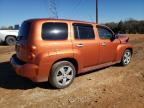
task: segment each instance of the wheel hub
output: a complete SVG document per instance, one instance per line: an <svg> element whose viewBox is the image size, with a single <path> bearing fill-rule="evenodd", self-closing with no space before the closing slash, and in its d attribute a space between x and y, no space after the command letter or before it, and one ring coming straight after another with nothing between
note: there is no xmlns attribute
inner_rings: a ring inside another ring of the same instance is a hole
<svg viewBox="0 0 144 108"><path fill-rule="evenodd" d="M58 83L65 86L66 85L70 83L73 77L73 71L71 67L67 66L64 66L60 68L57 75L57 79Z"/></svg>

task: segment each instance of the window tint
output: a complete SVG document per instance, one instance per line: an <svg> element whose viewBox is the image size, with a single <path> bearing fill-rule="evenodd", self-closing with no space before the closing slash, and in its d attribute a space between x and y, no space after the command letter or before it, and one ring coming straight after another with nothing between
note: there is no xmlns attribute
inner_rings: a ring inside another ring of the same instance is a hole
<svg viewBox="0 0 144 108"><path fill-rule="evenodd" d="M102 27L97 27L98 29L99 34L100 38L105 39L111 39L109 38L113 37L113 35L111 31L106 28Z"/></svg>
<svg viewBox="0 0 144 108"><path fill-rule="evenodd" d="M18 40L23 39L27 39L28 37L31 25L31 22L30 21L27 21L23 22L20 28L18 36L19 37Z"/></svg>
<svg viewBox="0 0 144 108"><path fill-rule="evenodd" d="M47 40L66 40L68 36L68 27L66 23L44 23L42 27L42 39Z"/></svg>
<svg viewBox="0 0 144 108"><path fill-rule="evenodd" d="M76 24L78 25L74 24L74 31L75 39L94 39L95 37L93 27L94 26L88 25L80 24L82 25L78 24L80 25Z"/></svg>

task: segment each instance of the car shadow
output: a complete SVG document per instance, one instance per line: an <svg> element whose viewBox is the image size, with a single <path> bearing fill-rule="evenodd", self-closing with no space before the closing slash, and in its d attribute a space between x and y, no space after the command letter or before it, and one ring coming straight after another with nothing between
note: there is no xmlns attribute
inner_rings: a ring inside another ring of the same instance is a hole
<svg viewBox="0 0 144 108"><path fill-rule="evenodd" d="M48 82L40 83L35 83L29 80L28 79L17 75L13 69L10 63L11 62L3 62L1 63L0 64L0 86L1 88L10 89L12 90L19 89L23 90L32 89L37 87L45 89L49 89L53 90L55 89L51 86L50 85ZM106 67L99 69L91 71L84 73L82 73L75 76L78 77L88 74L96 72L99 72L99 70L102 70L106 68L111 67L109 66L107 67ZM112 65L115 67L119 67L119 65Z"/></svg>
<svg viewBox="0 0 144 108"><path fill-rule="evenodd" d="M53 89L47 82L43 83L34 83L31 81L27 79L17 75L16 74L11 65L10 66L10 62L2 62L4 63L0 63L0 86L1 88L10 89L20 89L24 90L31 89L38 87L46 89Z"/></svg>

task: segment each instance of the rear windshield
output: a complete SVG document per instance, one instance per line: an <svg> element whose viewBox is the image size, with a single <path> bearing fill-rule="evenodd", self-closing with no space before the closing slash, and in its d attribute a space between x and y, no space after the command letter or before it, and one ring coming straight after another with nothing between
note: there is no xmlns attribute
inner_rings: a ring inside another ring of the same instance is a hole
<svg viewBox="0 0 144 108"><path fill-rule="evenodd" d="M32 22L27 21L23 22L20 28L19 35L17 35L21 38L19 39L27 39L28 37L31 25L31 23Z"/></svg>
<svg viewBox="0 0 144 108"><path fill-rule="evenodd" d="M68 36L68 25L65 23L55 23L52 22L48 23L44 23L42 26L42 39L45 40L66 40Z"/></svg>

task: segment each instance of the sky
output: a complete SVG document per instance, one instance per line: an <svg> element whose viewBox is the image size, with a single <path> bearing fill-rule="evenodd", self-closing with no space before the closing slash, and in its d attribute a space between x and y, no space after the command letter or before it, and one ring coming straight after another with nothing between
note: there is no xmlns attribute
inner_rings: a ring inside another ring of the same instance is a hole
<svg viewBox="0 0 144 108"><path fill-rule="evenodd" d="M48 6L48 0L0 0L0 26L8 26L17 24L21 24L24 20L34 18L47 18L51 15ZM117 22L121 20L126 20L130 18L136 19L139 20L144 20L144 0L99 0L99 21L100 23L113 22ZM56 1L58 16L61 19L70 19L77 20L90 21L95 22L96 20L96 0L56 0Z"/></svg>

